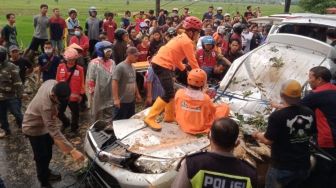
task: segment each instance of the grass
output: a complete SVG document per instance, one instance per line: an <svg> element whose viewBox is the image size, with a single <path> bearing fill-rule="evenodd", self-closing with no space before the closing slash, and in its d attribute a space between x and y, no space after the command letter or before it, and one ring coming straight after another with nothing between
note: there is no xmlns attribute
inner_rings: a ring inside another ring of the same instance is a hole
<svg viewBox="0 0 336 188"><path fill-rule="evenodd" d="M18 40L21 46L24 47L28 46L31 40L33 32L33 27L32 22L33 16L39 14L39 5L42 3L47 3L49 7L48 17L52 14L52 8L59 7L64 18L67 18L67 12L69 8L76 8L79 12L79 16L80 24L83 26L88 15L88 8L91 6L96 6L98 11L98 17L102 19L104 11L111 11L117 13L116 20L118 25L120 24L120 20L125 10L129 10L135 12L142 10L148 11L150 9L155 9L155 0L130 0L130 4L126 5L126 0L58 0L58 4L53 0L0 0L0 16L0 25L2 26L7 23L5 16L7 13L12 12L16 14L16 24L18 32ZM244 12L247 4L231 3L224 3L200 1L199 2L189 1L161 1L161 7L170 11L174 6L182 10L184 6L188 6L193 15L200 17L206 11L208 6L210 5L223 7L224 11L232 14L237 11ZM283 5L252 4L253 7L260 6L262 11L263 15L268 15L283 12ZM301 8L295 5L291 5L291 12L302 12Z"/></svg>

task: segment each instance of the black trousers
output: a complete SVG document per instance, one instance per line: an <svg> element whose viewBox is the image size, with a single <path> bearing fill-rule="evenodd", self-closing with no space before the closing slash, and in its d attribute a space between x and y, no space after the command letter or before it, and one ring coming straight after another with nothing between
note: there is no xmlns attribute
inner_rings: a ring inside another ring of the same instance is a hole
<svg viewBox="0 0 336 188"><path fill-rule="evenodd" d="M167 103L172 99L174 98L175 94L173 76L174 78L174 72L170 70L153 63L152 66L154 72L158 77L163 88L165 93L161 98Z"/></svg>
<svg viewBox="0 0 336 188"><path fill-rule="evenodd" d="M29 47L29 49L33 51L37 51L40 45L40 47L42 52L44 52L44 44L47 40L48 42L48 39L41 39L34 37L33 37Z"/></svg>
<svg viewBox="0 0 336 188"><path fill-rule="evenodd" d="M89 42L89 50L90 56L92 56L94 51L95 45L98 41L99 42L98 40L90 39Z"/></svg>
<svg viewBox="0 0 336 188"><path fill-rule="evenodd" d="M114 107L114 112L113 116L114 116L113 120L129 119L131 117L135 114L135 102L130 102L132 103L122 103L120 104L120 108L118 108Z"/></svg>
<svg viewBox="0 0 336 188"><path fill-rule="evenodd" d="M49 172L49 164L52 157L52 150L53 140L49 134L44 134L46 135L36 136L27 136L29 139L33 151L35 163L36 163L37 177L40 182L42 186L46 186L50 183L48 182Z"/></svg>
<svg viewBox="0 0 336 188"><path fill-rule="evenodd" d="M79 111L80 103L71 101L68 102L64 103L62 103L59 105L59 109L58 116L61 121L62 121L63 125L64 128L68 127L70 124L71 126L71 131L75 131L78 129L79 115ZM69 106L71 113L71 124L69 119L65 114L65 113L67 106Z"/></svg>

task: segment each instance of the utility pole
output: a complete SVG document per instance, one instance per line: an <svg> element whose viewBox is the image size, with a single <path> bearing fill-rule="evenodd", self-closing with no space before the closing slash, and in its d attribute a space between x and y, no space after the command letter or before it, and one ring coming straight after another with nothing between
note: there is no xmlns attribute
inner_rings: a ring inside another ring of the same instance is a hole
<svg viewBox="0 0 336 188"><path fill-rule="evenodd" d="M284 14L285 13L289 13L290 8L291 0L285 0Z"/></svg>
<svg viewBox="0 0 336 188"><path fill-rule="evenodd" d="M159 16L160 6L160 0L156 0L156 16Z"/></svg>

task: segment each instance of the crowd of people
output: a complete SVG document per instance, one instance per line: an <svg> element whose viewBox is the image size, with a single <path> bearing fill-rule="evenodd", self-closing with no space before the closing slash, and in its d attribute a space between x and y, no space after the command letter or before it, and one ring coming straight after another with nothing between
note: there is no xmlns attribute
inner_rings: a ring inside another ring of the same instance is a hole
<svg viewBox="0 0 336 188"><path fill-rule="evenodd" d="M81 26L77 17L78 11L74 8L69 8L67 19L62 18L58 8L53 8L51 17L47 16L49 6L43 3L40 7L40 14L33 18L34 33L29 47L22 54L19 48L15 23L15 14L9 12L6 16L8 23L1 31L0 64L0 115L1 127L0 138L9 137L11 132L8 120L8 112L13 113L17 125L28 138L32 147L36 164L37 175L42 187L51 187L50 180L60 179L61 175L50 170L49 165L52 155L52 145L55 144L63 153L71 155L75 161L82 161L85 157L65 138L78 135L80 111L89 108L91 122L98 120L106 120L110 125L106 129L112 128L112 120L128 119L134 115L136 103L144 103L151 108L144 121L152 130L159 131L163 128L155 119L164 111L164 122L177 122L184 132L195 135L208 134L211 141L211 151L187 157L183 163L178 176L174 183L174 187L196 187L201 183L208 186L215 185L214 178L219 178L224 187L226 181L242 187L256 187L256 171L247 164L235 158L232 154L233 149L239 144L238 138L239 128L236 122L228 118L230 109L228 104L215 105L205 91L208 84L218 84L234 60L264 43L271 27L249 23L250 19L261 16L261 11L258 6L254 12L250 5L242 16L238 11L234 14L223 13L223 8L210 6L201 19L190 15L189 8L184 8L182 15L176 7L171 12L161 9L157 18L152 10L133 13L126 11L119 24L114 20L114 12L106 12L101 20L98 16L96 7L90 7L87 21ZM335 103L336 88L330 82L331 72L321 66L310 70L309 81L315 92L301 100L301 85L294 80L287 81L280 92L284 104L274 106L281 109L271 114L267 133L253 133L254 138L272 146L272 163L266 181L266 187L274 187L279 185L296 187L307 177L309 166L308 142L312 127L317 127L318 144L336 158L335 141L335 109L328 108L327 104ZM37 75L37 83L41 85L23 115L22 111L22 101L26 96L24 90L26 76L33 73ZM132 64L144 61L149 61L149 67L145 74L138 73ZM293 121L291 125L305 123L304 132L292 133L288 126L288 121ZM182 82L186 87L175 92L174 81ZM65 113L68 107L71 113L71 120ZM38 53L37 64L31 60ZM61 128L57 127L59 119L61 123ZM324 101L328 98L333 101Z"/></svg>

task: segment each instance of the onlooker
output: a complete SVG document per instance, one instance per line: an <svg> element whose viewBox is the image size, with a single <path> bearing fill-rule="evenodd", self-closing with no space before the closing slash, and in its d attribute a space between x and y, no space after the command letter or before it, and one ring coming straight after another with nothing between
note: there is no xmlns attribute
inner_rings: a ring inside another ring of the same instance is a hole
<svg viewBox="0 0 336 188"><path fill-rule="evenodd" d="M117 65L115 70L113 74L113 79L112 88L114 104L114 120L127 119L135 114L135 101L139 102L141 101L141 97L137 88L136 81L136 75L135 70L132 64L137 62L137 59L139 55L137 48L133 47L129 47L127 50L127 56L125 60Z"/></svg>
<svg viewBox="0 0 336 188"><path fill-rule="evenodd" d="M115 37L116 41L113 47L114 57L115 63L118 64L123 61L125 60L126 56L127 45L129 40L129 37L127 31L124 29L120 29L120 28L115 31Z"/></svg>
<svg viewBox="0 0 336 188"><path fill-rule="evenodd" d="M232 26L232 22L231 17L229 13L225 13L224 16L223 26L224 25L228 25Z"/></svg>
<svg viewBox="0 0 336 188"><path fill-rule="evenodd" d="M187 7L185 7L184 10L183 14L181 15L180 20L183 21L186 17L190 16L189 8Z"/></svg>
<svg viewBox="0 0 336 188"><path fill-rule="evenodd" d="M44 53L41 54L38 58L39 69L38 74L38 81L40 81L40 78L42 72L42 78L43 82L50 79L55 79L56 77L57 68L61 61L61 58L55 54L52 46L50 41L46 41L44 47Z"/></svg>
<svg viewBox="0 0 336 188"><path fill-rule="evenodd" d="M53 10L54 16L50 18L49 22L50 32L50 40L55 51L59 54L63 51L64 47L63 41L65 37L65 34L67 26L65 21L62 17L61 19L59 8L54 8Z"/></svg>
<svg viewBox="0 0 336 188"><path fill-rule="evenodd" d="M131 24L130 18L131 16L131 12L127 10L127 12L126 10L124 16L121 20L121 28L128 30L128 28Z"/></svg>
<svg viewBox="0 0 336 188"><path fill-rule="evenodd" d="M148 14L147 15L144 11L140 11L140 12L133 15L133 17L135 20L135 28L138 33L140 30L140 23L145 22L143 21L147 18Z"/></svg>
<svg viewBox="0 0 336 188"><path fill-rule="evenodd" d="M10 13L6 15L6 16L8 23L7 25L2 28L1 34L1 38L4 40L5 44L4 46L5 46L8 50L10 46L14 45L18 46L17 38L17 32L15 24L15 14L11 13Z"/></svg>
<svg viewBox="0 0 336 188"><path fill-rule="evenodd" d="M66 20L68 34L67 37L67 43L69 46L69 42L73 35L74 36L75 34L75 28L79 26L79 20L77 18L77 10L73 8L70 8L68 12L69 17Z"/></svg>
<svg viewBox="0 0 336 188"><path fill-rule="evenodd" d="M69 141L67 141L63 134L62 134L58 125L57 116L57 105L63 101L67 101L70 95L70 88L66 82L62 82L58 83L54 80L49 80L41 85L37 93L28 106L24 116L22 131L28 137L31 144L36 165L37 176L42 188L51 188L49 181L62 179L60 174L49 169L49 164L52 158L52 145L54 144L65 154L70 154L76 163L77 162L85 160L83 154L74 148Z"/></svg>
<svg viewBox="0 0 336 188"><path fill-rule="evenodd" d="M0 91L0 118L1 128L6 134L0 134L1 138L10 135L11 132L9 126L7 114L9 110L14 116L17 124L20 129L22 125L23 116L21 110L21 100L23 92L22 84L19 73L19 68L10 62L7 61L7 51L5 47L0 46L0 86L1 84Z"/></svg>
<svg viewBox="0 0 336 188"><path fill-rule="evenodd" d="M142 42L139 44L138 44L137 48L139 52L138 62L139 60L139 62L143 61L147 61L148 56L149 44L149 36L144 35L142 38Z"/></svg>
<svg viewBox="0 0 336 188"><path fill-rule="evenodd" d="M46 14L47 14L48 9L48 5L46 4L41 4L40 7L40 15L35 16L33 22L34 20L33 26L34 24L34 34L30 45L29 48L30 51L27 53L32 53L38 50L39 45L42 51L44 51L44 45L47 40L48 42L48 34L47 30L49 27L49 19Z"/></svg>
<svg viewBox="0 0 336 188"><path fill-rule="evenodd" d="M219 20L222 21L224 20L224 16L222 14L223 8L221 7L217 7L217 14L214 15L214 18Z"/></svg>
<svg viewBox="0 0 336 188"><path fill-rule="evenodd" d="M257 18L262 16L261 8L259 7L257 7L254 13L254 16Z"/></svg>
<svg viewBox="0 0 336 188"><path fill-rule="evenodd" d="M111 12L110 11L107 15L107 19L103 24L103 29L105 33L106 31L108 42L109 40L112 44L114 41L114 35L116 28L117 30L117 25L115 21L113 20L114 16L115 15Z"/></svg>
<svg viewBox="0 0 336 188"><path fill-rule="evenodd" d="M242 22L245 24L247 24L250 19L253 18L254 14L253 16L252 7L253 6L248 5L250 6L247 6L247 9L245 13L244 12L244 16Z"/></svg>
<svg viewBox="0 0 336 188"><path fill-rule="evenodd" d="M255 132L252 136L261 142L271 146L271 165L268 170L266 177L265 188L283 187L297 187L308 177L310 165L309 141L311 133L311 129L315 126L314 112L309 109L309 108L299 105L301 94L301 84L295 80L288 80L282 85L280 93L283 108L271 114L268 119L268 126L265 133Z"/></svg>
<svg viewBox="0 0 336 188"><path fill-rule="evenodd" d="M71 125L71 132L73 135L77 134L78 129L79 111L79 105L82 99L82 95L85 93L84 80L84 72L83 67L77 65L78 53L75 49L71 48L67 48L63 55L65 62L59 65L57 69L56 81L61 82L67 82L71 90L71 93L68 101L63 101L59 104L59 108L58 117L62 121L63 125L63 129L65 129ZM71 123L64 113L68 105L71 111Z"/></svg>
<svg viewBox="0 0 336 188"><path fill-rule="evenodd" d="M29 74L33 71L33 68L31 63L28 59L24 58L20 55L20 51L18 47L14 45L13 45L9 47L10 57L10 62L14 64L19 67L19 73L22 83L22 84L24 87L26 76Z"/></svg>
<svg viewBox="0 0 336 188"><path fill-rule="evenodd" d="M248 27L244 27L242 34L241 33L242 49L243 53L246 53L250 51L251 43L252 37L253 39L253 34Z"/></svg>
<svg viewBox="0 0 336 188"><path fill-rule="evenodd" d="M83 32L83 28L81 26L77 26L75 27L74 36L71 37L70 41L70 45L75 43L76 44L80 46L83 50L83 54L82 52L83 57L84 57L88 56L89 44L89 39Z"/></svg>
<svg viewBox="0 0 336 188"><path fill-rule="evenodd" d="M235 157L234 158L233 152L234 148L239 145L238 134L239 136L239 126L234 120L227 118L221 118L213 123L209 134L210 144L210 151L197 153L186 157L183 161L175 180L171 186L175 188L208 187L230 187L230 185L235 185L238 187L257 187L257 174L255 169L246 162Z"/></svg>
<svg viewBox="0 0 336 188"><path fill-rule="evenodd" d="M154 9L153 11L152 9L148 11L148 18L151 22L152 21L156 20L156 16L154 14Z"/></svg>
<svg viewBox="0 0 336 188"><path fill-rule="evenodd" d="M138 46L141 42L141 39L137 37L137 33L135 29L132 29L130 33L130 36L129 37L132 42L134 47Z"/></svg>
<svg viewBox="0 0 336 188"><path fill-rule="evenodd" d="M257 25L253 25L249 28L252 28L250 29L253 35L251 41L250 46L250 50L253 50L258 47L261 43L262 37L260 33L258 31L258 27Z"/></svg>
<svg viewBox="0 0 336 188"><path fill-rule="evenodd" d="M215 8L211 5L210 7L209 5L208 12L204 13L203 16L202 21L208 20L212 20L213 18L213 9Z"/></svg>
<svg viewBox="0 0 336 188"><path fill-rule="evenodd" d="M327 31L327 38L331 41L330 45L336 48L336 29L334 28L329 28Z"/></svg>
<svg viewBox="0 0 336 188"><path fill-rule="evenodd" d="M240 41L237 39L231 39L229 43L229 48L226 54L224 54L224 57L230 61L232 63L238 58L244 54L241 52L241 48Z"/></svg>
<svg viewBox="0 0 336 188"><path fill-rule="evenodd" d="M166 22L166 17L164 13L164 9L160 9L159 15L157 19L158 20L158 24L159 26L163 26Z"/></svg>
<svg viewBox="0 0 336 188"><path fill-rule="evenodd" d="M111 84L112 86L112 76L115 69L115 62L111 59L112 51L112 44L108 41L97 42L95 49L98 57L94 59L90 62L88 67L86 80L88 99L91 111L91 115L94 121L101 119L106 120L104 121L112 122L113 112L113 102Z"/></svg>
<svg viewBox="0 0 336 188"><path fill-rule="evenodd" d="M153 31L152 35L152 39L150 40L150 44L149 48L148 53L149 58L152 58L158 51L163 44L163 38L161 33L160 30L156 29L158 30Z"/></svg>
<svg viewBox="0 0 336 188"><path fill-rule="evenodd" d="M196 47L197 50L202 49L202 41L204 37L208 36L212 36L212 31L213 33L212 28L204 28L203 32L204 30L204 35L198 39Z"/></svg>
<svg viewBox="0 0 336 188"><path fill-rule="evenodd" d="M164 40L164 44L167 44L173 37L177 36L177 33L175 28L174 27L170 27L170 29L169 27L166 33L165 32Z"/></svg>
<svg viewBox="0 0 336 188"><path fill-rule="evenodd" d="M89 51L90 55L92 55L94 51L95 44L98 42L99 42L99 35L102 30L102 21L100 21L97 17L97 12L96 7L90 7L89 10L89 15L90 17L86 20L85 27L85 34L88 36L89 40Z"/></svg>

